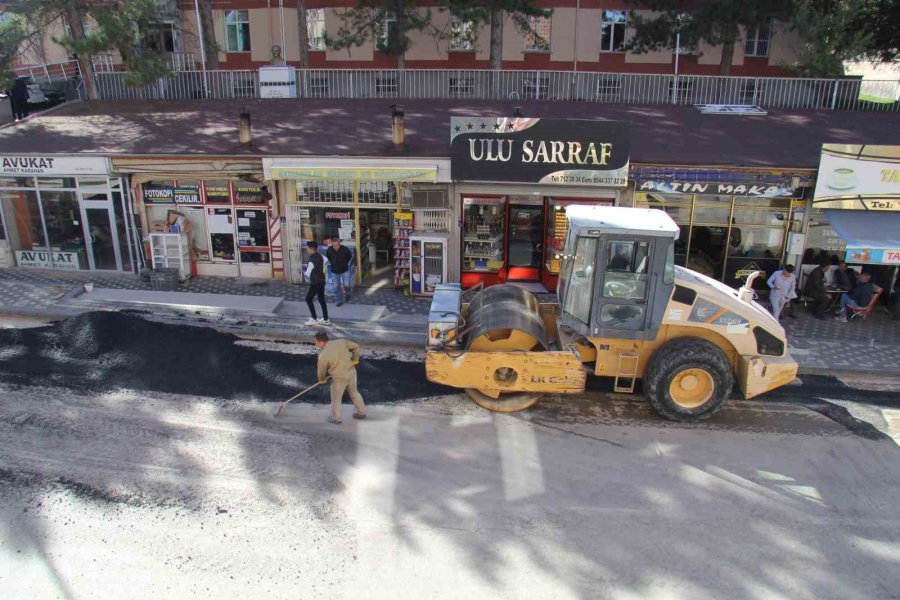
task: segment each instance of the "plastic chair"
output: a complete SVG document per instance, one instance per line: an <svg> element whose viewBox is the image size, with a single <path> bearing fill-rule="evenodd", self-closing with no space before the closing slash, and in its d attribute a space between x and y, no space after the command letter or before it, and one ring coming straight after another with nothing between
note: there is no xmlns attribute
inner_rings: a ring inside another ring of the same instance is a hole
<svg viewBox="0 0 900 600"><path fill-rule="evenodd" d="M865 321L874 309L878 301L884 290L881 288L877 288L877 290L869 304L865 307L857 308L846 307L850 314L849 317L851 319L860 318Z"/></svg>

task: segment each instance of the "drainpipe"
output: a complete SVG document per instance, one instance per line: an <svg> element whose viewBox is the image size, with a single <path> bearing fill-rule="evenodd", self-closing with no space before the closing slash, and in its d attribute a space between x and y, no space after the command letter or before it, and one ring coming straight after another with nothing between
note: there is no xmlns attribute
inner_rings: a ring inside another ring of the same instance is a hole
<svg viewBox="0 0 900 600"><path fill-rule="evenodd" d="M285 46L285 29L284 0L279 0L280 10L281 38L281 53L282 59L287 65L287 50Z"/></svg>
<svg viewBox="0 0 900 600"><path fill-rule="evenodd" d="M578 29L580 5L580 0L576 0L575 21L575 27L573 47L573 69L571 99L575 99L577 75L578 71L578 35L579 31Z"/></svg>
<svg viewBox="0 0 900 600"><path fill-rule="evenodd" d="M203 73L204 97L208 97L208 79L206 58L205 51L204 33L200 13L198 0L194 0L194 4L197 21L197 28L199 40L201 59L201 64Z"/></svg>

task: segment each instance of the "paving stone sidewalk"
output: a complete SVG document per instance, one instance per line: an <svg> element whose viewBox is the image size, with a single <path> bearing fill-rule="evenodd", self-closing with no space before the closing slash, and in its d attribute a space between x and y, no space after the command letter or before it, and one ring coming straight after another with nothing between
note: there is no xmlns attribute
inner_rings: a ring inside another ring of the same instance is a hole
<svg viewBox="0 0 900 600"><path fill-rule="evenodd" d="M792 354L803 370L815 372L860 372L890 375L900 374L900 321L894 321L879 307L866 322L858 319L845 324L832 319L817 320L803 307L798 307L795 319L787 318L783 320ZM0 269L0 312L51 312L66 295L87 282L92 282L99 288L151 290L153 286L136 276L123 274L73 273L27 269ZM214 277L196 277L179 286L179 291L187 292L280 297L290 301L302 301L305 297L307 286L268 280L249 281ZM382 305L397 315L427 315L430 300L404 296L395 289L356 288L351 304ZM552 301L553 294L541 294L541 301Z"/></svg>

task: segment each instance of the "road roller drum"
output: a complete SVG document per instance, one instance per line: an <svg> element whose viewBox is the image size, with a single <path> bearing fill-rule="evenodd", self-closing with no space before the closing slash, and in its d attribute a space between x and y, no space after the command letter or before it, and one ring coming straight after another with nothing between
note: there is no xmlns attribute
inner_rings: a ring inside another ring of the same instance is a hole
<svg viewBox="0 0 900 600"><path fill-rule="evenodd" d="M478 293L470 303L467 318L468 334L466 348L472 351L546 351L549 346L538 300L529 292L514 285L504 284L487 288Z"/></svg>

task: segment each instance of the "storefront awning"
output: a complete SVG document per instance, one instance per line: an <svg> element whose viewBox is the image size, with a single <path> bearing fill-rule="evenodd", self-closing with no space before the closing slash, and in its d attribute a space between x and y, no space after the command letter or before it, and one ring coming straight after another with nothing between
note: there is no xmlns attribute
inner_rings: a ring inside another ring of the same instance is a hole
<svg viewBox="0 0 900 600"><path fill-rule="evenodd" d="M846 261L854 263L900 265L900 212L851 210L842 210L832 209L824 211L832 227L847 243Z"/></svg>
<svg viewBox="0 0 900 600"><path fill-rule="evenodd" d="M276 163L269 168L270 179L321 180L331 179L371 181L437 182L438 165L421 166L417 165L376 166L354 167L343 165L338 165L283 166Z"/></svg>

